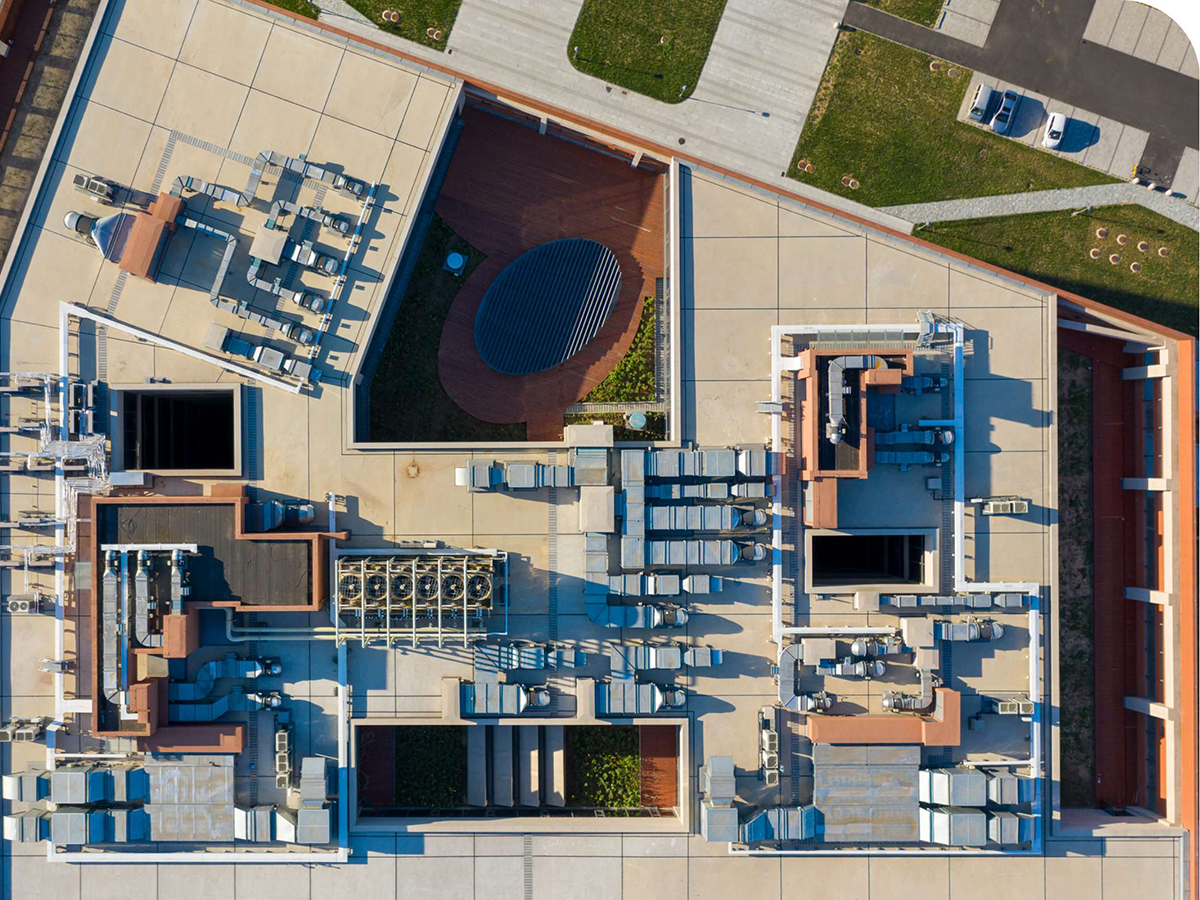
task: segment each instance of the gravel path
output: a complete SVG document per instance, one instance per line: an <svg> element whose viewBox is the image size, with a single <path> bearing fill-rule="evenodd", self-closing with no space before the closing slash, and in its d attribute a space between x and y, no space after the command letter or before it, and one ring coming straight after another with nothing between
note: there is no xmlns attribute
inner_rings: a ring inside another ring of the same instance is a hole
<svg viewBox="0 0 1200 900"><path fill-rule="evenodd" d="M1119 183L1066 189L1060 189L885 207L882 211L915 223L995 217L1037 212L1136 203L1200 232L1200 210L1180 199L1130 183Z"/></svg>

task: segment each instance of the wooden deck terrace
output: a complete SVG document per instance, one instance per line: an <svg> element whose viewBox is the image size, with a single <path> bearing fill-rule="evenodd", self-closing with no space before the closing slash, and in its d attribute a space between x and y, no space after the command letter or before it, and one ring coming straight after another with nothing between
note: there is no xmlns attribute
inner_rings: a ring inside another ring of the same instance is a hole
<svg viewBox="0 0 1200 900"><path fill-rule="evenodd" d="M603 381L630 348L641 316L642 299L655 294L656 280L663 273L664 176L531 127L470 106L464 112L465 127L436 206L436 212L466 241L487 255L485 260L465 279L446 318L439 349L439 377L446 392L461 408L478 419L496 423L526 422L528 440L549 441L562 439L564 411ZM477 352L472 328L486 289L501 271L523 253L549 241L569 237L591 238L612 250L621 265L622 279L619 298L602 330L581 352L560 366L527 376L504 376L487 366Z"/></svg>

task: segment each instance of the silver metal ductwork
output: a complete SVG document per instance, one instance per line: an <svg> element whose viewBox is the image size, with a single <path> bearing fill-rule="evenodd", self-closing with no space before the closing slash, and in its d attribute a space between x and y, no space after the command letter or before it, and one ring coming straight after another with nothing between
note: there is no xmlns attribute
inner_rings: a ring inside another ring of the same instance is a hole
<svg viewBox="0 0 1200 900"><path fill-rule="evenodd" d="M845 426L845 395L848 391L845 379L846 371L879 368L887 368L887 362L881 357L870 355L835 357L828 362L828 373L826 438L835 445L840 443Z"/></svg>

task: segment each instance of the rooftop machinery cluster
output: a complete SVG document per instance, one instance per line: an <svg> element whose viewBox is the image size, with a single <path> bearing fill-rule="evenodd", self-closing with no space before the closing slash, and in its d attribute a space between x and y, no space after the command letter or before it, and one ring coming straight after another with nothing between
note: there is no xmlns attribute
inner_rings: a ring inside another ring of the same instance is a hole
<svg viewBox="0 0 1200 900"><path fill-rule="evenodd" d="M123 196L142 210L99 217L72 211L64 217L66 226L127 272L153 281L172 235L179 225L222 242L221 258L208 292L214 307L255 322L304 348L304 357L289 356L266 344L255 344L217 324L205 334L204 345L208 350L244 357L272 373L281 372L304 383L320 381L321 372L312 365L331 322L332 311L345 286L350 262L361 241L364 227L377 201L377 183L367 184L330 168L265 149L255 157L246 186L240 191L190 176L177 176L169 192L150 199L103 178L76 179L76 189L110 206ZM321 207L276 199L265 222L253 239L246 278L251 287L291 302L298 313L308 312L321 317L314 329L301 320L255 310L248 301L224 297L223 287L238 244L235 235L186 213L186 194L197 193L241 209L252 206L266 171L276 168L293 181L315 185L320 197L329 188L362 205L356 222ZM328 297L291 286L295 272L303 267L334 279ZM340 258L317 251L312 235L315 226L348 243ZM283 273L270 280L261 276L265 266L288 266ZM300 234L291 234L299 224ZM285 227L284 216L292 217Z"/></svg>
<svg viewBox="0 0 1200 900"><path fill-rule="evenodd" d="M679 628L687 623L684 595L721 592L724 577L711 571L764 561L768 549L762 541L769 521L762 504L767 495L766 479L776 470L773 456L761 447L684 450L612 450L612 426L594 425L568 427L568 464L472 462L455 470L456 484L473 492L534 490L549 487L579 490L579 528L584 537L585 610L593 623L612 628Z"/></svg>

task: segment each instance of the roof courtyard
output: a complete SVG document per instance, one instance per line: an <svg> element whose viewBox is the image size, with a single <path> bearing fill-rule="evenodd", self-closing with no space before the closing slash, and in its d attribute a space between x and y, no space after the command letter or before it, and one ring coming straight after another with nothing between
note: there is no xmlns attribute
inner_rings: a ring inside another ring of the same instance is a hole
<svg viewBox="0 0 1200 900"><path fill-rule="evenodd" d="M1194 341L1170 331L705 164L261 5L240 0L126 0L103 5L0 283L0 504L1 654L4 894L94 896L117 890L306 897L353 888L364 896L722 896L739 889L762 897L856 886L862 896L981 896L1001 882L1022 898L1086 889L1184 897L1189 853L1189 659L1174 630L1194 628L1194 485L1187 461L1195 422L1173 411L1193 402ZM1130 423L1111 491L1138 498L1116 545L1157 548L1096 583L1117 593L1159 660L1102 658L1158 687L1121 693L1115 718L1096 702L1097 738L1122 749L1091 809L1062 803L1060 544L1060 356L1085 351Z"/></svg>

